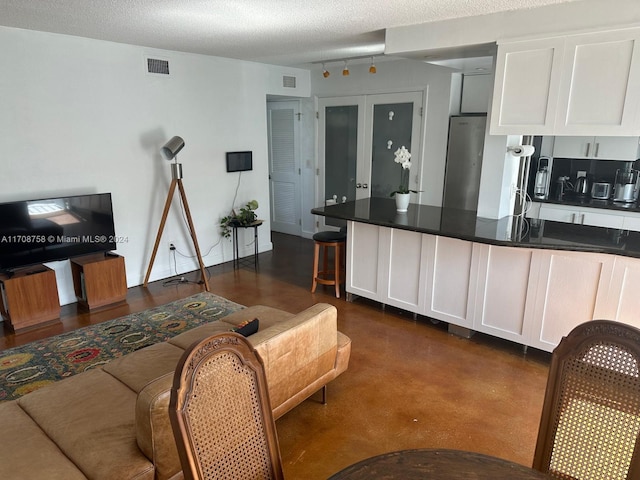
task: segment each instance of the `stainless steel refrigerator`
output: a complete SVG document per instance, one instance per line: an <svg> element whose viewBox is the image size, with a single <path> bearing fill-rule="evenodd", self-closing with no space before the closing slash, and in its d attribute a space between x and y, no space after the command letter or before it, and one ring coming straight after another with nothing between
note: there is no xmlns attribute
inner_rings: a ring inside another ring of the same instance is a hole
<svg viewBox="0 0 640 480"><path fill-rule="evenodd" d="M486 124L486 116L470 116L452 116L450 120L443 200L443 207L477 211L479 189Z"/></svg>

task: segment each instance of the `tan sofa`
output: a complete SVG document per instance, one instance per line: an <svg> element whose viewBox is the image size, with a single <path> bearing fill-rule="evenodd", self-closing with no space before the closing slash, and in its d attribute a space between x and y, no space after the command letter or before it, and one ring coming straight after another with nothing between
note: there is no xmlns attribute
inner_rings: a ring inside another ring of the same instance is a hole
<svg viewBox="0 0 640 480"><path fill-rule="evenodd" d="M49 480L100 479L181 479L182 473L168 416L168 406L174 369L183 351L195 341L230 329L246 320L259 318L260 328L249 339L264 361L274 417L278 418L307 398L347 369L351 347L349 338L337 331L337 310L331 305L317 304L295 315L268 307L256 306L238 311L222 319L181 334L168 341L145 348L110 362L101 369L87 371L30 393L17 400L0 404L0 479L45 479Z"/></svg>

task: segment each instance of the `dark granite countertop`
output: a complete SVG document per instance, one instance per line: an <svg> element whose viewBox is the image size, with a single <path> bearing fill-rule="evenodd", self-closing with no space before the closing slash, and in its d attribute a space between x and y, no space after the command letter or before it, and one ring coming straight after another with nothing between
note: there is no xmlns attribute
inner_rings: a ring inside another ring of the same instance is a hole
<svg viewBox="0 0 640 480"><path fill-rule="evenodd" d="M573 224L543 220L507 217L497 220L487 218L477 217L475 212L463 210L437 207L415 204L410 204L408 212L403 214L397 213L394 199L378 198L371 198L312 209L311 213L327 217L444 236L488 244L521 247L608 253L640 258L640 232Z"/></svg>

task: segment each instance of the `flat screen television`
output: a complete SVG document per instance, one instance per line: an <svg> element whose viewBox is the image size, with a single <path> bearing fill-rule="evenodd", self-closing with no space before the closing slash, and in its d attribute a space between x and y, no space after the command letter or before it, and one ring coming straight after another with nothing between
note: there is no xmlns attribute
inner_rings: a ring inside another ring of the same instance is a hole
<svg viewBox="0 0 640 480"><path fill-rule="evenodd" d="M236 152L226 152L226 162L227 172L235 172L252 170L252 151L240 151Z"/></svg>
<svg viewBox="0 0 640 480"><path fill-rule="evenodd" d="M111 193L103 193L11 202L0 203L0 271L9 273L17 268L36 264L66 259L81 255L116 250L115 233L111 197Z"/></svg>

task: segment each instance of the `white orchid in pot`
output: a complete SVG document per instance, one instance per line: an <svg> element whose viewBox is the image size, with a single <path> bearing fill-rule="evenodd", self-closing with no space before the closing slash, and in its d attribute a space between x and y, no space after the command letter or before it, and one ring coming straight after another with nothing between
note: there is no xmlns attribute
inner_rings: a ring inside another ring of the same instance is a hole
<svg viewBox="0 0 640 480"><path fill-rule="evenodd" d="M406 212L408 208L410 193L419 193L415 190L409 189L409 182L411 163L411 154L404 145L395 151L394 156L394 161L401 165L401 175L400 184L397 190L391 192L390 197L396 197L397 210L400 212Z"/></svg>

